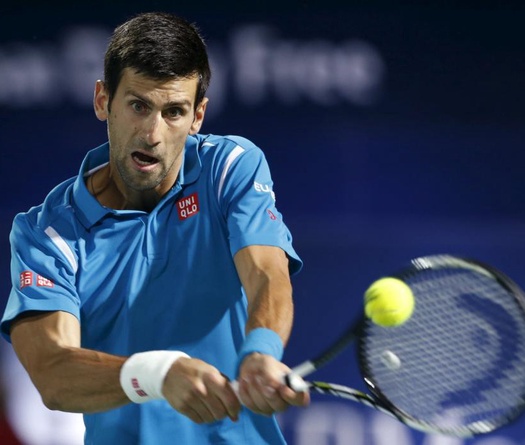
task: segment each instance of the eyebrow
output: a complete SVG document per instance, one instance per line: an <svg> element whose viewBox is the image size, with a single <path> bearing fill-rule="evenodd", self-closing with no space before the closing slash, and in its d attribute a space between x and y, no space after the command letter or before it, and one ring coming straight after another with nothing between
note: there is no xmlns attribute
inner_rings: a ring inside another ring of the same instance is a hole
<svg viewBox="0 0 525 445"><path fill-rule="evenodd" d="M190 100L185 99L178 101L170 101L162 105L164 109L175 107L184 107L191 108L192 104ZM153 102L145 97L137 93L132 90L125 90L125 96L133 96L145 103L149 106L153 106Z"/></svg>

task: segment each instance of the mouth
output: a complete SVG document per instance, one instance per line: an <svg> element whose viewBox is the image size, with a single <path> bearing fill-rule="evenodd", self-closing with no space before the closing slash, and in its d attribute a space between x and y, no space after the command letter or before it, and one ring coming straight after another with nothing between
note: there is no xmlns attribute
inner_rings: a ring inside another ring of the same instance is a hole
<svg viewBox="0 0 525 445"><path fill-rule="evenodd" d="M139 151L136 151L131 154L132 158L137 167L142 170L146 170L158 164L159 160L154 157Z"/></svg>

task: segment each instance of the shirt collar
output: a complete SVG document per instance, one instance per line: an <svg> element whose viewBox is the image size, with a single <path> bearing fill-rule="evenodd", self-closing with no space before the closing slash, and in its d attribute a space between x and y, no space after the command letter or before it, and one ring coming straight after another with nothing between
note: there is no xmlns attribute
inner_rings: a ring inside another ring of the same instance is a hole
<svg viewBox="0 0 525 445"><path fill-rule="evenodd" d="M109 162L109 142L102 145L89 151L83 161L78 175L73 186L73 204L76 214L81 222L86 228L90 228L108 214L120 212L119 211L102 206L97 200L88 190L85 181L86 177L105 165ZM200 138L199 136L188 136L185 146L183 155L184 157L182 167L175 185L167 195L174 193L174 190L178 191L183 187L196 181L200 174L202 166L198 151Z"/></svg>
<svg viewBox="0 0 525 445"><path fill-rule="evenodd" d="M194 183L200 175L202 167L202 163L199 154L199 147L202 139L198 136L188 136L185 146L183 165L180 172L178 181L182 187Z"/></svg>

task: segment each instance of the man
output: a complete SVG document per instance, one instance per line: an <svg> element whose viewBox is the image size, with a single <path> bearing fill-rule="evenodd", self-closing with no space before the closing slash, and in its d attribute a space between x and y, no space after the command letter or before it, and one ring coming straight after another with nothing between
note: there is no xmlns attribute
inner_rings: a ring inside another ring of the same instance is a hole
<svg viewBox="0 0 525 445"><path fill-rule="evenodd" d="M205 46L195 26L171 14L147 12L117 27L105 55L104 80L95 83L94 106L97 118L107 122L109 142L88 153L77 176L57 186L41 205L15 217L11 237L13 286L1 326L49 409L85 413L86 444L274 444L285 443L272 414L293 406L306 406L310 395L293 391L282 383L282 376L291 370L280 361L292 325L293 309L290 274L299 270L301 263L292 247L290 234L275 206L271 177L263 154L253 143L243 138L199 134L208 101L205 94L211 76ZM231 379L239 380L238 394L232 388Z"/></svg>

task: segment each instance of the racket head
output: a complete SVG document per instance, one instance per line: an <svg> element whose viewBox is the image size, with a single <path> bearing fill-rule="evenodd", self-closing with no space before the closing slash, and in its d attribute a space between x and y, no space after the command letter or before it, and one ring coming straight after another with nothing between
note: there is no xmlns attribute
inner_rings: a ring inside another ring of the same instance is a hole
<svg viewBox="0 0 525 445"><path fill-rule="evenodd" d="M394 276L404 281L414 293L416 304L413 315L405 324L395 327L382 327L366 320L358 342L359 365L365 382L375 397L402 421L417 429L464 437L490 432L516 419L525 409L525 303L523 292L511 279L499 271L478 261L447 255L436 255L412 260L409 266Z"/></svg>

